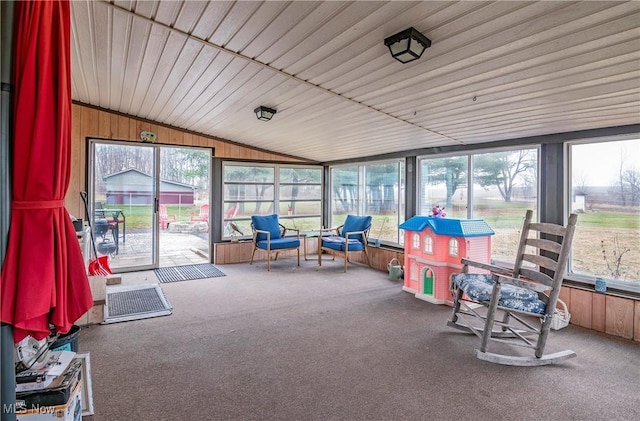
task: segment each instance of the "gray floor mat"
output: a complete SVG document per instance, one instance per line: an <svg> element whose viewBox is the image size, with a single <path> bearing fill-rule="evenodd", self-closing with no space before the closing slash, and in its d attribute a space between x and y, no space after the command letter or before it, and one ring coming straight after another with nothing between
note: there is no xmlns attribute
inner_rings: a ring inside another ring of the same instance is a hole
<svg viewBox="0 0 640 421"><path fill-rule="evenodd" d="M146 284L148 285L126 286L111 286L107 288L107 295L105 309L105 317L104 324L142 319L167 315L172 314L172 308L158 284Z"/></svg>

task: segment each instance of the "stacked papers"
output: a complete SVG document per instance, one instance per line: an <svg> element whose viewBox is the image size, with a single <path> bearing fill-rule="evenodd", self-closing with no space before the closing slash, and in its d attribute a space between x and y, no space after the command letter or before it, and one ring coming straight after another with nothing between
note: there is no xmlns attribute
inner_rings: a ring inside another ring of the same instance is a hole
<svg viewBox="0 0 640 421"><path fill-rule="evenodd" d="M71 351L51 351L47 357L46 363L40 368L26 370L16 374L16 392L22 392L45 389L52 385L55 379L64 373L74 357L76 353Z"/></svg>

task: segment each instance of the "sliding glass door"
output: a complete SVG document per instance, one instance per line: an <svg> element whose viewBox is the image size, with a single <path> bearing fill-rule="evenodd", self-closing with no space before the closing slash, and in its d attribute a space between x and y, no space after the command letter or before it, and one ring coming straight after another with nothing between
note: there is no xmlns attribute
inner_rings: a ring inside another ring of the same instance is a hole
<svg viewBox="0 0 640 421"><path fill-rule="evenodd" d="M163 267L202 263L210 263L210 184L211 149L160 146L159 151L159 194L158 198L160 211L159 216L165 219L159 224L159 265Z"/></svg>
<svg viewBox="0 0 640 421"><path fill-rule="evenodd" d="M99 255L110 255L110 268L115 272L153 268L158 266L158 235L156 227L157 167L157 148L151 145L118 142L90 141L91 161L89 181L90 185L90 208L96 248Z"/></svg>
<svg viewBox="0 0 640 421"><path fill-rule="evenodd" d="M110 255L110 268L115 272L121 272L151 269L159 267L209 262L209 229L210 171L211 149L174 147L142 143L90 140L89 145L90 152L89 179L89 206L94 235L94 239L98 255Z"/></svg>

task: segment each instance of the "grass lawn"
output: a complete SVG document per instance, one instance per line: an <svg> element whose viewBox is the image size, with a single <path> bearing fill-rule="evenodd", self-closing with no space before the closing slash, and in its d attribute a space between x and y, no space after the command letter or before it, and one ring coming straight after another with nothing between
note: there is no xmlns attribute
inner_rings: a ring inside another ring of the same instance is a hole
<svg viewBox="0 0 640 421"><path fill-rule="evenodd" d="M109 208L118 208L123 210L126 218L126 225L127 229L148 229L151 227L152 215L152 206L148 205L109 205ZM168 215L176 215L176 219L179 221L189 221L192 213L199 214L200 205L166 205Z"/></svg>

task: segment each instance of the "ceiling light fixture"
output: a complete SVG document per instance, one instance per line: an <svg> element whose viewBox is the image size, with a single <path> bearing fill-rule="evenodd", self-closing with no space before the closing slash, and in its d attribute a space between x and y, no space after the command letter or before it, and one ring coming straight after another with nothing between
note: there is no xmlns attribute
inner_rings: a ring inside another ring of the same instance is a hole
<svg viewBox="0 0 640 421"><path fill-rule="evenodd" d="M384 40L384 44L389 48L391 54L394 58L402 63L407 63L419 59L426 48L430 47L431 41L413 27L407 29L389 37Z"/></svg>
<svg viewBox="0 0 640 421"><path fill-rule="evenodd" d="M274 109L269 108L264 106L260 106L254 110L254 112L259 120L265 121L269 121L277 111Z"/></svg>

